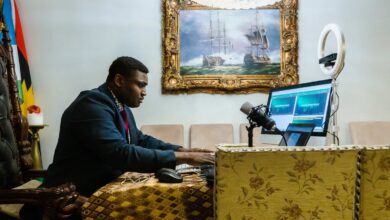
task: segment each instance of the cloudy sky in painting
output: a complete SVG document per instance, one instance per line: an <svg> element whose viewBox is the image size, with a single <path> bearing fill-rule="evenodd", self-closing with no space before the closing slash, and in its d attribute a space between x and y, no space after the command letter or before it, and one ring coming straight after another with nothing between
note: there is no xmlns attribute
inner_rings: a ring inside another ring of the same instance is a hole
<svg viewBox="0 0 390 220"><path fill-rule="evenodd" d="M210 17L213 23L213 32L217 33L217 21L219 16L220 24L220 29L222 32L224 22L226 29L226 38L232 43L233 47L227 55L220 55L226 59L225 64L242 64L244 55L248 52L249 42L245 36L250 32L252 26L256 25L256 10L180 10L180 55L181 65L202 65L203 54L210 55L211 50L209 41L210 31ZM259 25L264 25L270 46L270 55L273 62L280 62L280 14L278 10L274 9L270 10L258 10L258 19L257 21ZM218 55L215 51L214 55Z"/></svg>

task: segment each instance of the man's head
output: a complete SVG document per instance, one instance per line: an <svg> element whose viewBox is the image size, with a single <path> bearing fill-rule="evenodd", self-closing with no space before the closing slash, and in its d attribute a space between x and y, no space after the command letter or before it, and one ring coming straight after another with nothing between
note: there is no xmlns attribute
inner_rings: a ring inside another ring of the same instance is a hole
<svg viewBox="0 0 390 220"><path fill-rule="evenodd" d="M148 79L147 74L149 72L147 68L144 64L137 60L131 57L120 57L114 60L109 69L109 73L107 77L106 81L109 87L113 92L120 102L129 106L130 107L137 107L141 104L143 99L146 94L146 87L148 83Z"/></svg>

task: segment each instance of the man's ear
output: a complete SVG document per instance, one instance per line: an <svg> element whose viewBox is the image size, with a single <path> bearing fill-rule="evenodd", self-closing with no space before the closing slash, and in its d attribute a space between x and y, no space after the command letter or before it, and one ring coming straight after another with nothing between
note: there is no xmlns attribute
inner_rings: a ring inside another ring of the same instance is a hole
<svg viewBox="0 0 390 220"><path fill-rule="evenodd" d="M115 74L114 78L114 82L115 86L119 87L118 88L122 87L123 83L124 79L123 81L123 76L121 74L117 73L118 74Z"/></svg>

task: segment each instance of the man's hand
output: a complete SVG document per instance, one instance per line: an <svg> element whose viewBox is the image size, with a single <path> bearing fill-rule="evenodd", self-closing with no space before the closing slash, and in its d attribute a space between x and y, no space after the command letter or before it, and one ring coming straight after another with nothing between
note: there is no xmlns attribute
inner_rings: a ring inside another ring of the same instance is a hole
<svg viewBox="0 0 390 220"><path fill-rule="evenodd" d="M196 152L188 151L180 152L182 151L177 151L175 152L176 160L176 165L182 164L185 163L195 166L197 166L205 164L214 164L215 160L215 154L212 152Z"/></svg>
<svg viewBox="0 0 390 220"><path fill-rule="evenodd" d="M215 151L203 148L188 148L180 147L182 148L178 148L177 151L178 152L206 152L211 153L215 152Z"/></svg>

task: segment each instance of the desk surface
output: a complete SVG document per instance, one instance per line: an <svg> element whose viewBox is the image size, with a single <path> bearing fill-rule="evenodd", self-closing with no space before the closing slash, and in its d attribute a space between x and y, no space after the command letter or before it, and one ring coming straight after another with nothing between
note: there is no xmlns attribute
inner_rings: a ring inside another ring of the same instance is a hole
<svg viewBox="0 0 390 220"><path fill-rule="evenodd" d="M153 174L145 174L126 172L114 181L101 188L92 195L84 205L82 211L83 219L135 219L139 220L146 219L189 219L193 220L200 219L213 219L213 188L208 186L206 182L196 174L188 175L183 175L184 179L183 183L171 184L163 183L159 183Z"/></svg>

